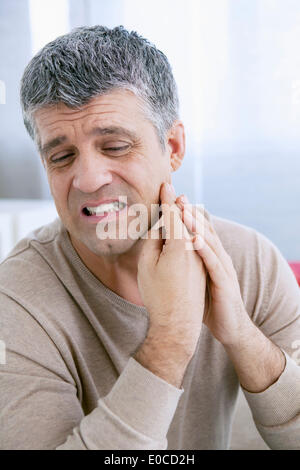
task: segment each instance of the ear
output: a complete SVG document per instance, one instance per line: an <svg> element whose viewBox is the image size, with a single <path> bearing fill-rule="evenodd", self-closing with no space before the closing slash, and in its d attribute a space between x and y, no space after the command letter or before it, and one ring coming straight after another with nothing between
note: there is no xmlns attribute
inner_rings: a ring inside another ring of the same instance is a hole
<svg viewBox="0 0 300 470"><path fill-rule="evenodd" d="M172 172L176 171L181 165L184 157L185 151L185 132L183 123L180 121L175 121L170 130L167 137L167 151L169 155L170 159L170 164Z"/></svg>

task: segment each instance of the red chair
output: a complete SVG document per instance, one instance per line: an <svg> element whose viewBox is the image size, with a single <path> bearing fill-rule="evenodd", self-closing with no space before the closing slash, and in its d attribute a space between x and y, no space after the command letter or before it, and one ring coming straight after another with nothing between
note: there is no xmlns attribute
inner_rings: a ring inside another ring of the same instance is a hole
<svg viewBox="0 0 300 470"><path fill-rule="evenodd" d="M289 264L295 275L298 283L300 287L300 262L289 262Z"/></svg>

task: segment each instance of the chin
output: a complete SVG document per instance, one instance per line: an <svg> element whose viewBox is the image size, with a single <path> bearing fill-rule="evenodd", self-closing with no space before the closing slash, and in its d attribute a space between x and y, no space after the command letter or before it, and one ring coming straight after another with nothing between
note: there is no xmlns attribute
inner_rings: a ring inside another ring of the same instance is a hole
<svg viewBox="0 0 300 470"><path fill-rule="evenodd" d="M123 240L112 240L108 239L106 240L98 240L88 244L84 240L83 242L87 247L91 251L98 256L108 256L106 257L122 255L126 253L133 249L133 248L139 240L133 240L129 239Z"/></svg>

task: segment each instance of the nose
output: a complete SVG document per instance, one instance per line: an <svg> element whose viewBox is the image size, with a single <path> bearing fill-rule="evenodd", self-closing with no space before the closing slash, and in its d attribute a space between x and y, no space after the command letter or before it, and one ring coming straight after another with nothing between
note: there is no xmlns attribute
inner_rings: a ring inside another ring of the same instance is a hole
<svg viewBox="0 0 300 470"><path fill-rule="evenodd" d="M111 171L105 157L98 154L94 156L91 152L89 155L83 156L78 156L75 163L74 167L73 187L79 190L84 193L93 193L100 189L103 186L112 182L113 178Z"/></svg>

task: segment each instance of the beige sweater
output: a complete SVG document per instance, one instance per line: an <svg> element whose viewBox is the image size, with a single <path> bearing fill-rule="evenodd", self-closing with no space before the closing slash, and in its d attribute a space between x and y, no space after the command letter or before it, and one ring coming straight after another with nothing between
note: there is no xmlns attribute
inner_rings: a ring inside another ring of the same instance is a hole
<svg viewBox="0 0 300 470"><path fill-rule="evenodd" d="M226 449L229 445L232 420L239 384L234 368L223 347L203 325L195 354L187 369L181 389L175 388L140 365L132 356L146 336L148 316L146 308L128 302L104 286L84 265L71 245L68 234L58 219L53 223L38 230L21 241L0 267L0 339L6 343L6 364L0 364L0 449ZM283 257L270 241L252 229L216 217L210 216L224 247L231 256L238 275L242 295L247 311L257 326L285 352L287 361L285 369L277 382L261 393L249 393L243 390L251 409L258 431L272 449L300 449L300 368L294 359L300 339L300 291L293 274Z"/></svg>

